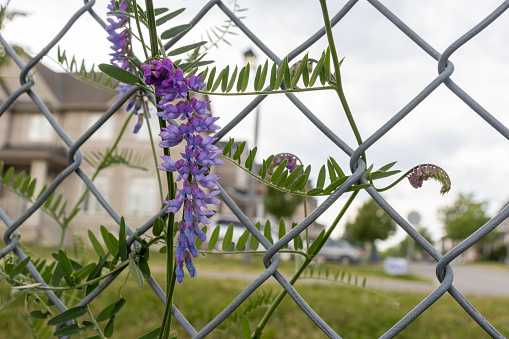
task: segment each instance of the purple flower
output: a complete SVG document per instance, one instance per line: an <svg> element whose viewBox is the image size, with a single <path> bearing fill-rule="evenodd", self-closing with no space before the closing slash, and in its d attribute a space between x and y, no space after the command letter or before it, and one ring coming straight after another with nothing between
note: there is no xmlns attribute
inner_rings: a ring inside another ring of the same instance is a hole
<svg viewBox="0 0 509 339"><path fill-rule="evenodd" d="M192 106L196 113L200 114L201 115L207 115L211 114L211 111L207 110L206 107L210 102L211 101L203 102L205 101L200 101L193 97L191 100L191 102Z"/></svg>
<svg viewBox="0 0 509 339"><path fill-rule="evenodd" d="M187 79L187 83L188 87L194 91L198 91L202 89L205 85L206 84L201 82L201 78L202 76L191 75L191 77Z"/></svg>
<svg viewBox="0 0 509 339"><path fill-rule="evenodd" d="M429 164L425 164L417 166L412 170L408 176L408 179L412 187L417 188L415 189L422 187L424 181L431 179L439 181L442 185L440 192L442 194L448 193L451 188L451 181L447 173L441 168L435 165Z"/></svg>
<svg viewBox="0 0 509 339"><path fill-rule="evenodd" d="M210 166L223 164L223 160L216 158L223 153L213 144L218 139L210 136L202 137L199 133L216 130L221 128L214 124L218 117L203 117L212 113L206 108L210 101L200 101L195 98L189 99L189 90L198 91L206 85L201 82L201 76L193 75L186 79L181 69L176 67L168 57L160 60L152 59L141 65L146 85L154 85L155 95L162 98L156 106L162 110L156 114L164 120L175 120L179 117L182 122L178 127L172 125L162 128L160 135L162 139L159 143L159 147L166 148L175 146L185 140L186 144L184 153L180 153L182 158L177 160L169 156L161 156L164 162L156 167L160 170L179 173L177 181L182 181L182 188L178 190L175 199L162 201L167 205L166 213L176 213L183 208L182 219L179 223L179 232L176 250L176 269L177 281L182 284L184 275L183 266L184 262L192 278L196 275L196 270L192 261L192 257L198 257L198 251L195 245L195 236L202 241L206 241L206 234L199 228L199 224L210 224L209 216L215 215L214 211L208 210L207 204L219 204L220 200L214 197L220 193L219 188L215 181L221 178L217 175L210 173ZM205 193L201 187L213 190L209 195ZM176 103L172 102L178 98L183 99Z"/></svg>

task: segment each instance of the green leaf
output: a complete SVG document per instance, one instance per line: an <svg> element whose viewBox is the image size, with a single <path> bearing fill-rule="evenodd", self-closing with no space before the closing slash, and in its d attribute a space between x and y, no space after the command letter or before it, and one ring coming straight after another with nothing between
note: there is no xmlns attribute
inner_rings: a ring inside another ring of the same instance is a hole
<svg viewBox="0 0 509 339"><path fill-rule="evenodd" d="M154 236L160 236L164 229L164 223L162 219L160 218L156 218L154 221L153 225L153 229L152 229Z"/></svg>
<svg viewBox="0 0 509 339"><path fill-rule="evenodd" d="M262 70L262 66L260 64L257 69L254 81L254 87L255 91L259 91L259 87L260 78Z"/></svg>
<svg viewBox="0 0 509 339"><path fill-rule="evenodd" d="M300 235L297 235L293 240L294 244L294 248L297 249L302 249L303 247L302 239L301 239ZM293 223L292 225L292 229L296 227L294 226L297 226L297 223Z"/></svg>
<svg viewBox="0 0 509 339"><path fill-rule="evenodd" d="M328 186L324 189L323 194L326 195L330 194L331 193L335 190L349 178L349 176L343 176L345 177L338 178Z"/></svg>
<svg viewBox="0 0 509 339"><path fill-rule="evenodd" d="M9 278L12 279L17 275L21 273L25 268L30 260L30 257L27 257L24 259L15 266L9 275Z"/></svg>
<svg viewBox="0 0 509 339"><path fill-rule="evenodd" d="M241 92L245 92L245 91L247 88L250 72L250 67L249 62L248 64L245 68L245 72L243 77L241 89Z"/></svg>
<svg viewBox="0 0 509 339"><path fill-rule="evenodd" d="M269 86L270 86L271 90L274 90L278 88L275 88L276 84L277 72L277 65L278 64L274 63L271 70L271 74Z"/></svg>
<svg viewBox="0 0 509 339"><path fill-rule="evenodd" d="M4 167L4 162L2 161L0 161L0 177L1 179L1 175Z"/></svg>
<svg viewBox="0 0 509 339"><path fill-rule="evenodd" d="M74 319L78 318L86 314L87 313L86 308L85 306L78 306L67 310L52 318L46 323L50 326L52 326L62 324Z"/></svg>
<svg viewBox="0 0 509 339"><path fill-rule="evenodd" d="M245 246L250 234L249 230L246 229L243 233L238 240L235 250L238 251L244 250L245 248Z"/></svg>
<svg viewBox="0 0 509 339"><path fill-rule="evenodd" d="M225 71L224 68L219 74L212 87L210 91L213 92L218 88L221 83L221 82L223 79L223 75Z"/></svg>
<svg viewBox="0 0 509 339"><path fill-rule="evenodd" d="M288 169L285 169L281 175L279 177L275 183L276 187L281 187L283 185L287 178L289 173Z"/></svg>
<svg viewBox="0 0 509 339"><path fill-rule="evenodd" d="M278 70L277 76L275 82L275 88L273 89L278 89L281 85L284 75L288 67L288 61L286 57L285 57L282 62L281 65Z"/></svg>
<svg viewBox="0 0 509 339"><path fill-rule="evenodd" d="M272 244L274 243L272 237L271 229L271 225L269 220L267 220L265 224L264 231L264 235L267 240Z"/></svg>
<svg viewBox="0 0 509 339"><path fill-rule="evenodd" d="M335 170L339 177L341 177L345 176L345 174L334 158L331 157L329 158Z"/></svg>
<svg viewBox="0 0 509 339"><path fill-rule="evenodd" d="M25 176L25 171L21 171L16 177L14 180L12 184L12 188L15 189L17 189L21 184Z"/></svg>
<svg viewBox="0 0 509 339"><path fill-rule="evenodd" d="M259 241L251 233L250 240L250 250L254 250L253 251L257 249L259 245ZM259 231L260 229L260 224L258 221L255 226Z"/></svg>
<svg viewBox="0 0 509 339"><path fill-rule="evenodd" d="M285 234L286 236L286 228L285 223L283 218L280 218L279 227L279 239L281 239ZM286 245L282 248L287 248L288 246Z"/></svg>
<svg viewBox="0 0 509 339"><path fill-rule="evenodd" d="M161 328L162 327L160 327L146 334L139 338L140 339L158 339L160 334Z"/></svg>
<svg viewBox="0 0 509 339"><path fill-rule="evenodd" d="M348 190L347 188L347 192L352 192L356 191L366 188L373 186L370 184L358 184L360 185L355 185L351 187Z"/></svg>
<svg viewBox="0 0 509 339"><path fill-rule="evenodd" d="M246 145L246 140L239 145L237 147L235 152L233 156L233 160L237 160L239 163L240 165L240 159Z"/></svg>
<svg viewBox="0 0 509 339"><path fill-rule="evenodd" d="M391 163L390 163L386 165L385 165L378 170L384 172L387 171L394 166L397 162L396 161Z"/></svg>
<svg viewBox="0 0 509 339"><path fill-rule="evenodd" d="M188 51L193 50L206 44L208 42L204 41L201 41L203 42L200 42L184 46L171 51L167 53L167 56L172 56L179 55Z"/></svg>
<svg viewBox="0 0 509 339"><path fill-rule="evenodd" d="M249 151L249 154L246 160L245 165L247 169L251 172L254 164L254 160L256 155L257 149L257 147L256 147Z"/></svg>
<svg viewBox="0 0 509 339"><path fill-rule="evenodd" d="M229 67L230 66L226 66L222 73L221 88L222 92L226 92L227 87L228 85Z"/></svg>
<svg viewBox="0 0 509 339"><path fill-rule="evenodd" d="M110 338L113 334L114 330L115 318L117 317L113 316L110 320L105 327L104 331L104 335L106 338Z"/></svg>
<svg viewBox="0 0 509 339"><path fill-rule="evenodd" d="M331 69L330 64L331 66L330 60L331 56L330 51L330 47L327 47L327 49L325 53L326 56L324 62L324 66L325 74L327 79L330 79L331 73Z"/></svg>
<svg viewBox="0 0 509 339"><path fill-rule="evenodd" d="M231 91L235 82L238 69L237 66L236 66L232 75L229 82L227 87L226 90L227 93Z"/></svg>
<svg viewBox="0 0 509 339"><path fill-rule="evenodd" d="M259 81L259 85L257 89L254 90L259 91L260 91L263 89L265 82L267 74L268 68L268 60L266 60L266 61L261 72Z"/></svg>
<svg viewBox="0 0 509 339"><path fill-rule="evenodd" d="M287 62L286 62L284 70L284 79L285 87L289 89L291 86L291 80L292 82L291 74L289 69L288 62L287 58L285 58Z"/></svg>
<svg viewBox="0 0 509 339"><path fill-rule="evenodd" d="M44 312L40 310L35 310L37 311L32 311L29 316L35 319L46 319L48 317L49 313L50 312Z"/></svg>
<svg viewBox="0 0 509 339"><path fill-rule="evenodd" d="M309 247L308 252L310 254L316 254L315 251L317 249L318 245L322 240L325 234L325 230L322 230L318 237L313 241Z"/></svg>
<svg viewBox="0 0 509 339"><path fill-rule="evenodd" d="M242 318L242 335L243 339L250 339L251 337L251 333L249 323L246 317L244 315Z"/></svg>
<svg viewBox="0 0 509 339"><path fill-rule="evenodd" d="M99 257L104 257L105 255L105 254L104 250L95 236L91 230L88 230L88 235L94 249Z"/></svg>
<svg viewBox="0 0 509 339"><path fill-rule="evenodd" d="M126 302L126 298L121 298L116 302L109 305L100 312L96 319L97 322L101 322L107 320L117 314L120 310L124 306Z"/></svg>
<svg viewBox="0 0 509 339"><path fill-rule="evenodd" d="M170 9L166 8L157 8L155 9L154 10L154 15L157 16L166 12Z"/></svg>
<svg viewBox="0 0 509 339"><path fill-rule="evenodd" d="M71 263L69 259L64 251L60 249L58 253L59 263L65 280L69 286L74 286L75 282L75 280L73 274L73 269Z"/></svg>
<svg viewBox="0 0 509 339"><path fill-rule="evenodd" d="M321 69L322 69L325 57L325 53L322 53L322 55L317 64L312 74L309 82L309 86L312 87L314 84L319 74Z"/></svg>
<svg viewBox="0 0 509 339"><path fill-rule="evenodd" d="M223 240L222 247L222 251L227 251L230 246L231 242L232 242L234 226L232 222L228 227L224 237Z"/></svg>
<svg viewBox="0 0 509 339"><path fill-rule="evenodd" d="M303 165L299 165L299 166L292 171L292 172L287 178L284 183L284 187L288 188L295 180L301 173L302 169L303 169Z"/></svg>
<svg viewBox="0 0 509 339"><path fill-rule="evenodd" d="M214 67L211 71L208 79L206 89L207 87L207 91L210 91L213 85L215 73L216 73L216 67ZM205 80L204 78L203 81Z"/></svg>
<svg viewBox="0 0 509 339"><path fill-rule="evenodd" d="M144 286L144 279L142 274L139 268L136 264L132 258L129 262L129 271L137 285L141 288Z"/></svg>
<svg viewBox="0 0 509 339"><path fill-rule="evenodd" d="M59 337L64 336L78 335L81 331L80 327L76 324L73 324L69 326L65 326L54 332L53 335Z"/></svg>
<svg viewBox="0 0 509 339"><path fill-rule="evenodd" d="M307 66L306 68L308 61L308 55L307 53L301 61L293 76L291 84L291 88L295 88L298 82L301 75L301 73L302 75L305 67L307 73Z"/></svg>
<svg viewBox="0 0 509 339"><path fill-rule="evenodd" d="M84 278L94 271L95 267L96 269L96 265L95 263L91 263L78 270L74 275L74 276L77 282L79 282Z"/></svg>
<svg viewBox="0 0 509 339"><path fill-rule="evenodd" d="M271 182L274 183L276 182L283 172L286 167L287 163L287 159L283 160L274 172L271 177Z"/></svg>
<svg viewBox="0 0 509 339"><path fill-rule="evenodd" d="M317 183L317 187L319 188L323 188L325 182L326 172L325 165L323 165L320 170L319 173Z"/></svg>
<svg viewBox="0 0 509 339"><path fill-rule="evenodd" d="M291 192L300 191L304 188L307 183L309 175L307 174L303 174L305 175L301 175L290 187L290 190Z"/></svg>
<svg viewBox="0 0 509 339"><path fill-rule="evenodd" d="M117 251L118 250L118 246L115 246L115 245L112 241L108 231L105 226L101 225L100 229L103 240L107 248L113 256Z"/></svg>
<svg viewBox="0 0 509 339"><path fill-rule="evenodd" d="M63 274L61 269L60 264L57 264L51 278L51 282L52 286L58 287L63 277Z"/></svg>
<svg viewBox="0 0 509 339"><path fill-rule="evenodd" d="M246 66L244 66L239 73L239 78L238 76L237 84L236 88L237 92L241 92L242 88L244 75L246 71Z"/></svg>
<svg viewBox="0 0 509 339"><path fill-rule="evenodd" d="M29 186L28 189L26 196L29 198L31 198L33 196L36 184L36 179L35 179L31 181Z"/></svg>
<svg viewBox="0 0 509 339"><path fill-rule="evenodd" d="M31 177L29 176L27 176L24 181L20 191L21 191L22 194L24 194L28 188L31 180Z"/></svg>
<svg viewBox="0 0 509 339"><path fill-rule="evenodd" d="M218 226L216 226L210 238L208 245L208 251L212 251L214 248L217 242L219 237L220 227Z"/></svg>
<svg viewBox="0 0 509 339"><path fill-rule="evenodd" d="M397 174L401 172L400 170L393 170L395 171L391 171L379 173L374 172L371 176L370 174L369 180L375 180L384 178Z"/></svg>
<svg viewBox="0 0 509 339"><path fill-rule="evenodd" d="M98 66L101 71L107 75L121 82L128 84L134 85L138 85L146 88L143 81L135 75L127 71L115 66L108 64L103 63Z"/></svg>
<svg viewBox="0 0 509 339"><path fill-rule="evenodd" d="M128 259L127 258L127 253L126 234L126 230L125 221L123 217L121 217L119 233L119 254L122 262L123 262Z"/></svg>
<svg viewBox="0 0 509 339"><path fill-rule="evenodd" d="M318 188L314 188L308 191L307 194L312 196L315 195L319 195L323 192L323 188L317 187Z"/></svg>
<svg viewBox="0 0 509 339"><path fill-rule="evenodd" d="M186 8L182 8L178 10L177 10L166 15L156 20L156 26L159 26L163 24L177 16L182 13L185 9ZM158 15L157 13L156 15Z"/></svg>
<svg viewBox="0 0 509 339"><path fill-rule="evenodd" d="M11 181L10 180L14 173L14 169L15 170L13 166L11 166L6 172L4 176L3 181L6 185L7 184Z"/></svg>
<svg viewBox="0 0 509 339"><path fill-rule="evenodd" d="M185 31L189 30L192 26L191 24L185 24L177 26L176 26L169 29L165 31L161 34L161 39L164 40L170 39Z"/></svg>
<svg viewBox="0 0 509 339"><path fill-rule="evenodd" d="M147 258L148 258L147 254L149 253L147 248L147 251L144 256L139 259L139 266L138 266L141 271L146 277L148 280L151 276L151 273L150 268L148 264Z"/></svg>
<svg viewBox="0 0 509 339"><path fill-rule="evenodd" d="M334 167L332 163L329 158L328 160L327 158L327 166L329 174L330 180L332 182L334 182L337 178L336 171L335 173Z"/></svg>

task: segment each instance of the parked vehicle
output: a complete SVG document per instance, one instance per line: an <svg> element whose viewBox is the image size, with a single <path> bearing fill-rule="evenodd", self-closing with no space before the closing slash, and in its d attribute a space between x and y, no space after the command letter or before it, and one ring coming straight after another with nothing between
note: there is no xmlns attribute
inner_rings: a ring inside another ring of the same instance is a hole
<svg viewBox="0 0 509 339"><path fill-rule="evenodd" d="M347 240L341 239L336 240L328 239L316 257L317 262L334 261L338 261L343 264L347 264L358 263L362 260L363 255L363 251L359 248L350 244Z"/></svg>

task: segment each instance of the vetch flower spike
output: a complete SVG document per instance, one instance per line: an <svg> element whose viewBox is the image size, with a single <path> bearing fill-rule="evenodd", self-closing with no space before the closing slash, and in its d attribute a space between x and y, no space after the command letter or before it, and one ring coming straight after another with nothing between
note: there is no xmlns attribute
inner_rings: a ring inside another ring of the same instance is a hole
<svg viewBox="0 0 509 339"><path fill-rule="evenodd" d="M156 96L162 97L157 106L161 111L156 114L163 120L178 120L183 122L177 127L171 124L163 128L159 134L163 140L159 142L159 147L166 148L176 146L182 142L186 143L184 152L180 153L181 159L176 159L166 155L161 157L165 161L156 167L160 170L178 173L177 182L182 182L182 186L174 199L162 201L167 206L166 213L176 213L183 208L183 217L178 226L179 231L176 249L176 276L179 283L183 283L184 273L184 263L191 277L196 276L196 269L192 261L192 257L198 257L198 250L195 245L195 236L202 241L206 241L206 234L199 228L199 224L210 224L209 217L216 213L208 208L207 204L218 205L221 201L213 196L219 194L218 185L214 182L221 177L210 173L210 167L223 164L223 160L217 158L222 152L213 143L219 139L208 136L203 137L198 133L217 130L221 127L214 124L218 117L203 117L212 114L207 108L210 102L198 100L190 97L189 89L199 90L205 86L201 81L201 76L192 75L185 80L182 70L175 66L169 58L160 59L154 58L141 65L145 79L146 85L153 85ZM205 193L202 188L212 190L209 194Z"/></svg>
<svg viewBox="0 0 509 339"><path fill-rule="evenodd" d="M422 187L423 182L429 179L434 179L442 184L440 192L442 194L448 193L451 188L451 181L449 175L443 169L438 166L431 164L423 164L415 167L408 172L408 179L411 185L416 189Z"/></svg>

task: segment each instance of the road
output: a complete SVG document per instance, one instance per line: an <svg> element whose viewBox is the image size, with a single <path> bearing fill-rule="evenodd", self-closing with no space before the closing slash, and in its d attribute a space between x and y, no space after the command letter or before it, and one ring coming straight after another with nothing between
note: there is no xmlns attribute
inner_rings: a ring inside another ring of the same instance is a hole
<svg viewBox="0 0 509 339"><path fill-rule="evenodd" d="M468 264L453 264L454 279L453 284L463 295L467 296L471 295L484 296L509 297L509 269ZM440 285L435 274L435 265L431 263L420 262L418 263L410 263L408 267L408 273L428 279L430 282L424 282L408 281L396 279L388 279L371 277L367 278L366 287L373 289L377 289L389 291L404 291L430 293ZM203 276L232 279L253 280L259 275L255 273L237 272L219 272L202 270L199 274ZM305 279L303 282L314 282L327 283L326 281L320 280Z"/></svg>

